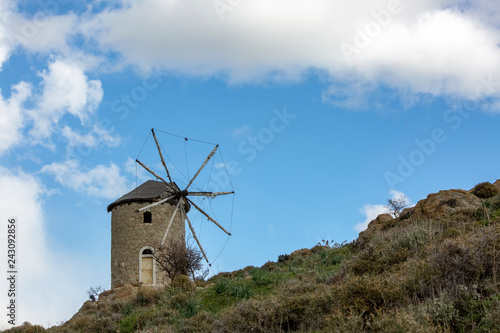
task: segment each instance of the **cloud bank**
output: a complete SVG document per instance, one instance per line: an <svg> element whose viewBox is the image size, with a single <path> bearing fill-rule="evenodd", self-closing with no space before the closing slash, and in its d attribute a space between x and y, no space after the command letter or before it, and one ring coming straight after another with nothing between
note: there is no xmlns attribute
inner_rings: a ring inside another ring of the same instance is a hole
<svg viewBox="0 0 500 333"><path fill-rule="evenodd" d="M67 319L78 310L85 298L85 290L81 290L81 285L90 285L92 271L86 261L82 260L77 256L62 252L50 246L46 233L43 209L43 199L46 193L45 189L38 179L28 174L21 172L12 172L0 166L0 217L3 222L12 217L18 217L17 235L18 269L19 275L17 300L19 307L17 313L17 323L21 325L25 321L47 325L49 323L53 324ZM7 290L6 280L1 278L1 290ZM7 316L2 316L0 325L7 325ZM6 261L1 261L2 271L6 272Z"/></svg>
<svg viewBox="0 0 500 333"><path fill-rule="evenodd" d="M56 54L86 62L87 67L99 71L115 71L129 65L144 73L160 71L197 77L219 77L230 83L259 83L271 81L300 81L312 74L320 76L325 83L324 100L347 107L360 107L354 100L359 100L365 91L387 88L407 94L440 96L468 99L477 97L476 88L481 78L492 77L496 89L481 92L480 97L497 99L500 95L500 3L484 0L472 2L455 0L419 1L401 0L371 1L365 0L341 1L315 0L191 1L123 0L89 5L86 13L56 13L28 16L16 13L11 2L2 0L7 14L0 15L0 64L7 59L14 45L35 53ZM25 31L31 24L34 28L31 35ZM354 94L346 94L346 90L359 90ZM6 38L9 31L15 38ZM97 85L88 88L98 90ZM111 55L112 61L104 59Z"/></svg>
<svg viewBox="0 0 500 333"><path fill-rule="evenodd" d="M500 32L493 19L498 18L499 6L486 2L467 4L457 1L377 1L355 0L350 2L265 0L245 1L225 12L223 22L210 1L194 1L188 2L147 0L139 2L129 1L121 8L107 9L83 22L81 30L88 39L96 42L100 51L119 53L123 63L145 70L156 68L183 75L202 76L219 76L231 82L260 82L268 80L300 80L312 72L318 72L334 87L325 94L336 99L335 81L347 81L358 87L383 86L419 94L473 98L479 80L490 75L497 76L500 83ZM484 91L485 96L498 96L498 91L490 92Z"/></svg>

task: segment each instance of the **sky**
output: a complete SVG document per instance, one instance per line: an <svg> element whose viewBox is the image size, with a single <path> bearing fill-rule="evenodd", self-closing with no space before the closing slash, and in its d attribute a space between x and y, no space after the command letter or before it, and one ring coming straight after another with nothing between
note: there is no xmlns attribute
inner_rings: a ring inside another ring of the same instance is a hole
<svg viewBox="0 0 500 333"><path fill-rule="evenodd" d="M10 217L18 218L18 321L49 326L68 320L88 297L86 292L92 285L110 289L110 216L105 209L111 202L152 177L134 163L137 157L159 172L163 171L149 131L155 128L175 178L181 185L194 174L216 143L220 148L197 181L196 189L234 189L236 195L201 201L233 235L228 238L193 211L192 217L212 264L210 274L262 265L296 249L312 247L323 240L352 241L379 213L384 213L386 200L405 194L412 205L434 192L454 188L471 189L476 183L500 179L498 129L500 113L500 2L492 0L465 1L453 0L349 0L141 0L52 0L22 1L0 0L0 220L0 244L2 253L7 253L7 225ZM7 279L1 279L0 303L7 303ZM8 327L6 314L0 315L0 327ZM7 258L0 263L0 270L7 272Z"/></svg>

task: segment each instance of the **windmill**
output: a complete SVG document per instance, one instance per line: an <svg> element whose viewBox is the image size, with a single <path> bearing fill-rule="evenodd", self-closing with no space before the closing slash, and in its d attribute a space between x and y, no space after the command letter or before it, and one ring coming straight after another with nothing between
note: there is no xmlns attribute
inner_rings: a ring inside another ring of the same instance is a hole
<svg viewBox="0 0 500 333"><path fill-rule="evenodd" d="M207 157L196 173L189 181L186 187L182 190L173 182L171 176L164 159L161 148L155 133L154 129L150 129L157 148L161 162L166 172L168 178L168 182L143 163L136 158L137 163L156 178L164 183L166 187L167 197L159 201L138 209L137 212L140 212L161 204L170 200L176 200L177 204L173 213L169 221L160 245L161 250L166 240L175 217L180 213L181 219L185 219L196 242L209 266L211 265L198 237L188 216L185 207L193 206L196 209L211 222L213 223L221 230L229 236L232 234L225 229L222 225L195 203L190 197L202 197L214 199L219 196L234 194L234 191L221 192L193 191L189 190L193 183L213 156L218 148L217 144Z"/></svg>

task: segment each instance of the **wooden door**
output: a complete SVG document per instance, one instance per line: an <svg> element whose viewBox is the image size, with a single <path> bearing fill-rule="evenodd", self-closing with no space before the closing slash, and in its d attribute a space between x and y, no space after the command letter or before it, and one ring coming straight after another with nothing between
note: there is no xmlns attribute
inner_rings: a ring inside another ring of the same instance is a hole
<svg viewBox="0 0 500 333"><path fill-rule="evenodd" d="M153 258L151 257L142 257L142 276L141 280L142 284L153 284Z"/></svg>

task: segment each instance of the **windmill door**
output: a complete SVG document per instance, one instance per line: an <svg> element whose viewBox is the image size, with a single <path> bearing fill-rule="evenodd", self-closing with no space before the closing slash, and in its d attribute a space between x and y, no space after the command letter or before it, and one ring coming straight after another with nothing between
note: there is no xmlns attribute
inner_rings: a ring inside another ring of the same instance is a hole
<svg viewBox="0 0 500 333"><path fill-rule="evenodd" d="M142 257L142 269L141 280L142 284L153 284L153 257L144 257L146 256Z"/></svg>

